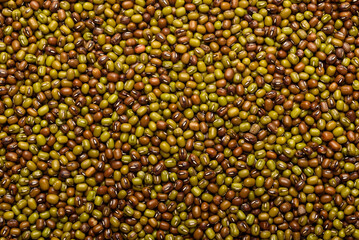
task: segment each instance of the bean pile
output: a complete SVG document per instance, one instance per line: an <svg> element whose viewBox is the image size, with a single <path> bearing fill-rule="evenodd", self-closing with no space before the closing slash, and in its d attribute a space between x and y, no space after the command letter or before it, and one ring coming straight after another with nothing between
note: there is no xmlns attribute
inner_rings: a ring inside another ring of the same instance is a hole
<svg viewBox="0 0 359 240"><path fill-rule="evenodd" d="M359 239L359 1L355 0L111 0L66 1L52 0L2 0L0 6L0 239L102 240L107 239L179 240L194 239L240 240Z"/></svg>

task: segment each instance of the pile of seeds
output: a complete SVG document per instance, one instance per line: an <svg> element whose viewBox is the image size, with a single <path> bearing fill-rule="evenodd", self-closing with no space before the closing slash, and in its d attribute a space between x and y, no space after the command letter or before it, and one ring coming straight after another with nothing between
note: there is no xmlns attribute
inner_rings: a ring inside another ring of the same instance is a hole
<svg viewBox="0 0 359 240"><path fill-rule="evenodd" d="M0 239L102 240L107 239L181 240L190 239L244 240L257 239L282 240L299 239L348 240L359 239L359 0L324 0L91 0L87 1L67 0L2 0L0 4Z"/></svg>

